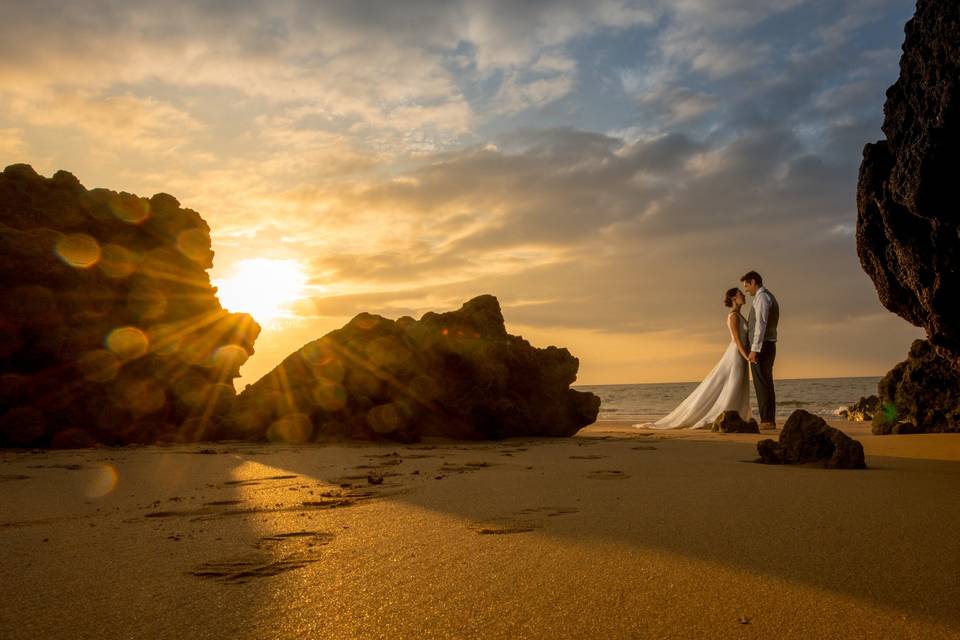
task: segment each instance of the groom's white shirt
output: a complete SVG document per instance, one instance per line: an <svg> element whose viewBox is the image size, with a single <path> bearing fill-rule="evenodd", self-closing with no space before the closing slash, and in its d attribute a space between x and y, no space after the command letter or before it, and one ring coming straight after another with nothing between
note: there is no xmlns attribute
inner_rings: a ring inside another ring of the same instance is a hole
<svg viewBox="0 0 960 640"><path fill-rule="evenodd" d="M761 286L756 293L752 304L756 315L755 331L752 337L751 351L760 352L762 347L763 337L766 332L771 304L771 298L765 287Z"/></svg>

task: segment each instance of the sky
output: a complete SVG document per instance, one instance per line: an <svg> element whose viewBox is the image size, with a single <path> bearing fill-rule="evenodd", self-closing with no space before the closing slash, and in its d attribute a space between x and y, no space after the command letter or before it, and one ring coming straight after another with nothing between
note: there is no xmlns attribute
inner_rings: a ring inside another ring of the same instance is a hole
<svg viewBox="0 0 960 640"><path fill-rule="evenodd" d="M280 315L268 318L238 386L253 382L297 348L366 311L393 318L452 308L481 293L499 297L509 331L539 346L563 345L581 360L579 384L697 381L716 363L728 341L722 295L746 270L758 270L781 304L777 378L883 375L922 333L883 308L855 252L856 182L863 144L880 139L884 91L896 78L904 24L914 10L906 0L435 1L275 0L20 2L4 0L0 30L0 164L27 162L45 176L66 168L85 185L138 193L168 192L209 221L216 255L212 276L223 292L244 290L231 309L264 297L245 276L259 265L287 266L296 285Z"/></svg>

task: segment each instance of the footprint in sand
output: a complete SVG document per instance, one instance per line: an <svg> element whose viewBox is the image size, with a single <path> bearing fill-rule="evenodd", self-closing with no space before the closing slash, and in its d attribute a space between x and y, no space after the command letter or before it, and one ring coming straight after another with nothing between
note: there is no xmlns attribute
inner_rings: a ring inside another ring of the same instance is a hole
<svg viewBox="0 0 960 640"><path fill-rule="evenodd" d="M651 450L657 450L657 446L644 445L640 445L642 446L637 446L631 447L631 449L636 450L650 451Z"/></svg>
<svg viewBox="0 0 960 640"><path fill-rule="evenodd" d="M528 514L541 514L550 517L579 513L579 509L571 507L553 507L546 506L542 507L533 507L524 509L516 513L521 515Z"/></svg>
<svg viewBox="0 0 960 640"><path fill-rule="evenodd" d="M491 522L485 523L471 527L480 535L499 535L525 533L535 531L540 526L534 522L511 521L500 521L498 522Z"/></svg>
<svg viewBox="0 0 960 640"><path fill-rule="evenodd" d="M382 479L404 475L398 472L384 471L379 467L363 467L369 469L378 469L378 473L365 473L361 475L349 475L336 477L329 480L332 484L337 484L344 488L349 488L354 482L367 481L372 476L378 477Z"/></svg>
<svg viewBox="0 0 960 640"><path fill-rule="evenodd" d="M568 459L575 459L592 460L605 458L610 456L598 455L571 455Z"/></svg>
<svg viewBox="0 0 960 640"><path fill-rule="evenodd" d="M0 476L0 482L21 480L25 480L30 479L30 476L15 474L5 474Z"/></svg>
<svg viewBox="0 0 960 640"><path fill-rule="evenodd" d="M376 497L377 493L370 491L352 491L346 494L334 495L316 500L297 502L287 506L282 503L276 503L272 506L226 509L217 507L233 506L240 501L221 501L207 504L200 508L192 509L157 511L146 513L143 517L152 519L161 518L178 518L186 517L193 521L213 520L226 517L244 516L267 513L290 512L301 512L339 508L351 506L358 502Z"/></svg>
<svg viewBox="0 0 960 640"><path fill-rule="evenodd" d="M85 467L79 464L51 464L49 465L33 465L26 467L35 469L44 468L56 469L71 470L79 470Z"/></svg>
<svg viewBox="0 0 960 640"><path fill-rule="evenodd" d="M571 507L560 507L544 506L542 507L531 507L515 512L513 517L497 518L480 523L471 527L480 535L499 535L531 532L543 527L545 522L538 518L541 516L554 517L579 513L579 509Z"/></svg>
<svg viewBox="0 0 960 640"><path fill-rule="evenodd" d="M329 544L335 536L331 533L307 531L298 531L261 537L250 553L221 560L203 562L188 573L193 576L227 583L242 584L256 578L265 578L305 567L319 560L319 547Z"/></svg>
<svg viewBox="0 0 960 640"><path fill-rule="evenodd" d="M588 473L587 477L591 479L625 479L630 477L629 475L619 470L596 470Z"/></svg>
<svg viewBox="0 0 960 640"><path fill-rule="evenodd" d="M294 479L300 476L294 475L279 475L277 476L273 476L261 478L242 480L233 480L224 482L223 485L236 486L243 486L258 485L265 481L274 480Z"/></svg>
<svg viewBox="0 0 960 640"><path fill-rule="evenodd" d="M369 464L357 465L352 468L357 469L378 469L384 467L393 466L401 464L404 461L401 459L386 459L375 465Z"/></svg>
<svg viewBox="0 0 960 640"><path fill-rule="evenodd" d="M462 465L456 465L444 462L440 469L440 472L457 473L466 473L476 471L480 469L495 466L494 464L486 461L480 462L467 462Z"/></svg>

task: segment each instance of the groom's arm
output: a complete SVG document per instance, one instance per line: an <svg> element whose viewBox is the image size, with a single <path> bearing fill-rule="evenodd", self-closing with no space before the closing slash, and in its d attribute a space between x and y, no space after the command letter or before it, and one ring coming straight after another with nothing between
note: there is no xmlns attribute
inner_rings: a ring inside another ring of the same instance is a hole
<svg viewBox="0 0 960 640"><path fill-rule="evenodd" d="M754 302L754 306L756 315L755 331L752 337L751 351L760 353L762 346L763 338L769 318L770 305L770 300L767 295L763 294L757 296Z"/></svg>

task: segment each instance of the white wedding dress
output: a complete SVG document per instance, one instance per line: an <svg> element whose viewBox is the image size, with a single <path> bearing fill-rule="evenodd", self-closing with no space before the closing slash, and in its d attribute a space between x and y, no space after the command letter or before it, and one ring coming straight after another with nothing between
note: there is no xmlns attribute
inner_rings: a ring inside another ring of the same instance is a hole
<svg viewBox="0 0 960 640"><path fill-rule="evenodd" d="M745 421L752 418L749 397L749 385L748 362L740 355L735 341L731 339L730 343L720 360L695 390L669 414L656 422L634 426L661 429L676 429L681 428L698 429L711 426L717 416L726 410L736 410ZM747 346L747 321L738 313L738 322L742 343Z"/></svg>

